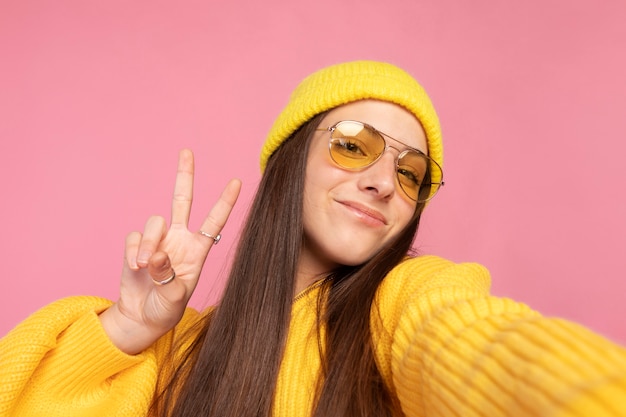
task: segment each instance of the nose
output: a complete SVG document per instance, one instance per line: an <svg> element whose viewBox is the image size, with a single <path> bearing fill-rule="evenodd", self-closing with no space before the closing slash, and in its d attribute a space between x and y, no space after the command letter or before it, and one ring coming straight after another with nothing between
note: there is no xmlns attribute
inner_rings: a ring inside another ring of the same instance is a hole
<svg viewBox="0 0 626 417"><path fill-rule="evenodd" d="M360 189L374 195L380 199L390 199L396 191L396 156L393 150L386 148L380 159L359 173L360 174L358 184Z"/></svg>

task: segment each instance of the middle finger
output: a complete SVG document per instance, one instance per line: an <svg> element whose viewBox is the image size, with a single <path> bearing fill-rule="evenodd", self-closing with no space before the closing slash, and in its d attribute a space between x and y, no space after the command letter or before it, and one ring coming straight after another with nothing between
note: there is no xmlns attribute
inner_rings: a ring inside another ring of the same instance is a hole
<svg viewBox="0 0 626 417"><path fill-rule="evenodd" d="M172 203L171 221L173 225L180 225L187 227L190 215L193 195L194 163L193 153L189 150L185 149L180 152L179 156L178 167Z"/></svg>

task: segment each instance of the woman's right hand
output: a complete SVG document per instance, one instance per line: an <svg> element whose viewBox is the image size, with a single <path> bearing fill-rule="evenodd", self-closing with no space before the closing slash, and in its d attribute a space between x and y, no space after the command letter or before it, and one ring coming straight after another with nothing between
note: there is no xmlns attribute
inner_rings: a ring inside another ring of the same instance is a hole
<svg viewBox="0 0 626 417"><path fill-rule="evenodd" d="M202 224L200 231L192 232L188 228L193 192L194 163L192 151L184 150L180 153L172 206L171 221L169 227L163 217L152 217L147 221L143 233L133 232L127 236L119 300L108 309L100 314L100 319L107 334L115 345L127 354L136 354L147 348L178 323L195 288L208 252L215 243L215 239L199 233L202 231L213 236L218 236L229 216L238 196L241 185L239 179L230 181ZM174 273L176 278L163 285L154 283L169 279Z"/></svg>

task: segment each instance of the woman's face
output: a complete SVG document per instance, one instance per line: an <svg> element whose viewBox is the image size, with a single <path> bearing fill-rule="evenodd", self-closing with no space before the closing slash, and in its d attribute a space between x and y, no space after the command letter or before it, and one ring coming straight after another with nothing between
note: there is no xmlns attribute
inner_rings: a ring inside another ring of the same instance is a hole
<svg viewBox="0 0 626 417"><path fill-rule="evenodd" d="M339 167L331 158L329 151L330 132L326 131L317 131L312 138L306 168L303 209L305 241L301 258L301 267L311 274L321 274L341 265L358 265L371 258L386 243L393 238L408 224L416 209L416 203L405 194L398 183L396 171L396 157L406 147L388 137L384 138L392 148L387 149L379 160L368 167L358 170L350 170ZM424 131L416 118L405 109L395 104L374 100L363 100L338 107L329 112L319 125L319 129L325 129L343 120L359 121L370 125L394 139L427 153L427 143Z"/></svg>

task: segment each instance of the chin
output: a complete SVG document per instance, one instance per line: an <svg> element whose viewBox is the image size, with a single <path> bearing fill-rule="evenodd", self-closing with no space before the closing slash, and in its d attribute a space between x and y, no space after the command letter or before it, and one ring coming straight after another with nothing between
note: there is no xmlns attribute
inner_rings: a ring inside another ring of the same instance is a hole
<svg viewBox="0 0 626 417"><path fill-rule="evenodd" d="M371 253L355 254L353 253L348 256L341 257L340 259L337 259L337 263L347 266L357 266L367 262L376 255L377 251Z"/></svg>

